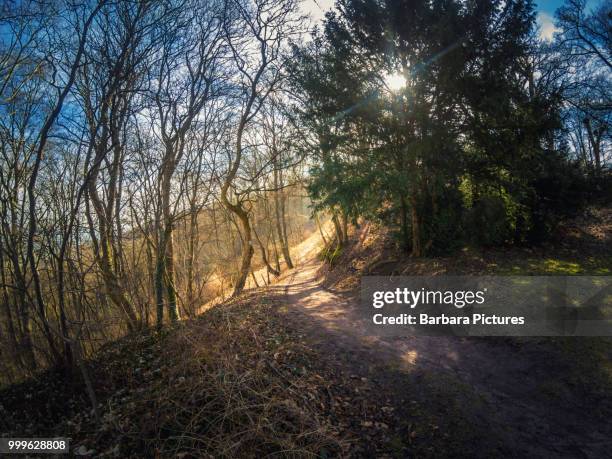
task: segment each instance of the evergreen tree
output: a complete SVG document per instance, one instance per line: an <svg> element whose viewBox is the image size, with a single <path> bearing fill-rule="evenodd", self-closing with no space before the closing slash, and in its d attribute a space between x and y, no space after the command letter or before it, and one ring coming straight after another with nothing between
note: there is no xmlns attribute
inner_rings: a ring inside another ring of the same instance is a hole
<svg viewBox="0 0 612 459"><path fill-rule="evenodd" d="M311 43L295 50L293 80L302 102L301 122L310 129L317 161L312 171L311 194L320 207L337 208L346 213L374 215L399 228L403 247L415 257L432 250L446 250L459 238L461 228L469 225L468 232L487 244L521 239L536 226L537 189L539 174L551 150L548 140L559 124L555 102L548 93L532 93L527 66L533 51L534 9L531 0L462 2L457 0L414 1L339 0L336 12L328 14L323 33L316 33ZM489 224L487 232L477 231Z"/></svg>

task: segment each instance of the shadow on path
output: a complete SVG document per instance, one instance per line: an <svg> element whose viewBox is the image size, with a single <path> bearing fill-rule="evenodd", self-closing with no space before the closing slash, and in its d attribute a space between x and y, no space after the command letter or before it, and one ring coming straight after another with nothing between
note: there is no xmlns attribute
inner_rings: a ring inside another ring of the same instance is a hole
<svg viewBox="0 0 612 459"><path fill-rule="evenodd" d="M314 345L328 355L336 357L356 375L374 375L385 390L394 394L396 404L419 399L419 403L438 411L440 416L454 416L459 411L463 420L471 424L472 437L464 440L472 443L470 450L457 451L455 456L556 457L612 457L612 434L609 399L597 401L580 396L575 389L558 380L565 369L562 362L552 357L545 345L533 341L527 344L498 338L433 337L411 337L389 338L369 335L358 312L358 298L338 294L324 288L317 278L318 261L310 259L268 289L288 303L287 317L298 324ZM452 429L452 420L447 418L448 424L445 428Z"/></svg>

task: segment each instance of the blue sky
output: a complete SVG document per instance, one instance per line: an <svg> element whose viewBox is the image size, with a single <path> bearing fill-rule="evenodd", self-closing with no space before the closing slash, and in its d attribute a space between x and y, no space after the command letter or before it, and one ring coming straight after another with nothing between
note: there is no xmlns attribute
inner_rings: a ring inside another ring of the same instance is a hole
<svg viewBox="0 0 612 459"><path fill-rule="evenodd" d="M536 0L537 7L539 12L538 15L538 22L540 26L540 35L545 39L551 39L555 30L554 25L554 16L556 9L565 2L562 0ZM596 0L587 0L587 7L592 7L600 2Z"/></svg>
<svg viewBox="0 0 612 459"><path fill-rule="evenodd" d="M563 4L563 0L536 0L538 12L538 22L540 26L540 32L542 37L546 39L551 39L554 32L554 14L556 9ZM334 0L304 0L304 8L306 12L310 13L313 18L318 21L323 17L325 11L333 7ZM588 4L591 6L598 3L598 0L589 0Z"/></svg>
<svg viewBox="0 0 612 459"><path fill-rule="evenodd" d="M563 2L562 0L539 0L541 1L536 1L536 5L537 4L540 11L550 15L553 16L555 11Z"/></svg>
<svg viewBox="0 0 612 459"><path fill-rule="evenodd" d="M553 33L555 32L554 21L554 14L557 8L562 5L563 1L561 0L541 0L536 2L539 10L538 17L538 22L540 26L540 33L541 37L548 40L552 39Z"/></svg>

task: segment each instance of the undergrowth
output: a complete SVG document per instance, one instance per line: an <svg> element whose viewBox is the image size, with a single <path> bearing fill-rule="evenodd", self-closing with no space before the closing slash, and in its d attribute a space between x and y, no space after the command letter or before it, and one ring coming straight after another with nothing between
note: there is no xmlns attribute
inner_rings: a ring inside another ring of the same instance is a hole
<svg viewBox="0 0 612 459"><path fill-rule="evenodd" d="M343 253L343 248L340 244L332 243L333 244L326 245L321 251L318 256L319 260L323 261L327 263L332 267L334 267L340 258Z"/></svg>
<svg viewBox="0 0 612 459"><path fill-rule="evenodd" d="M90 365L97 395L101 422L96 423L81 382L68 380L60 373L49 373L19 386L13 386L0 393L0 433L4 436L63 436L72 438L71 450L94 457L270 457L280 455L284 457L315 457L338 456L346 445L325 415L326 404L323 378L311 368L316 359L312 352L269 314L266 299L252 296L212 309L194 320L161 333L150 332L132 336L107 346ZM57 401L45 408L45 400ZM31 405L42 407L38 410L30 409Z"/></svg>

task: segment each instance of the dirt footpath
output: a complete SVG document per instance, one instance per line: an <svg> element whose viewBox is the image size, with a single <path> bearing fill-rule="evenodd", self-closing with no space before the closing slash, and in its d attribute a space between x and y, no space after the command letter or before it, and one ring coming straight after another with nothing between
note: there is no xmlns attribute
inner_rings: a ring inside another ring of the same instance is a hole
<svg viewBox="0 0 612 459"><path fill-rule="evenodd" d="M608 400L585 399L579 388L569 386L558 377L567 369L549 351L544 343L479 338L435 337L384 338L368 335L358 312L358 298L335 293L325 288L316 276L321 263L311 256L272 287L288 303L288 319L297 321L315 345L326 354L336 356L356 374L365 374L375 368L376 378L400 400L416 399L421 405L440 410L443 416L459 416L470 425L474 450L460 455L527 457L612 457L612 427ZM447 428L452 428L453 422L449 418Z"/></svg>

